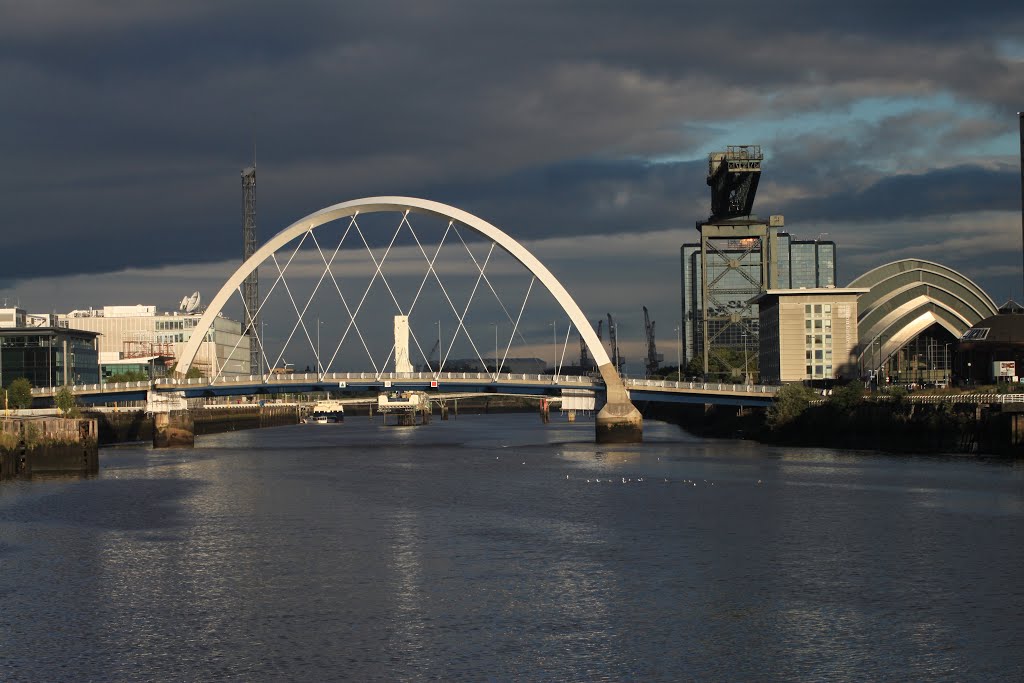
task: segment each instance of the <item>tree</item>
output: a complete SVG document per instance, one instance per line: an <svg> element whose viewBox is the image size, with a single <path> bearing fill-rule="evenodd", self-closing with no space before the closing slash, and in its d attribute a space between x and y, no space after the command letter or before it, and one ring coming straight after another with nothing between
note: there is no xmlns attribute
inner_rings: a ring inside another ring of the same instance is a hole
<svg viewBox="0 0 1024 683"><path fill-rule="evenodd" d="M137 381L144 381L149 379L148 375L142 371L137 370L133 371L127 371L115 374L112 375L105 380L106 383L115 383Z"/></svg>
<svg viewBox="0 0 1024 683"><path fill-rule="evenodd" d="M840 413L847 414L853 412L863 402L864 386L860 381L854 381L844 386L839 386L834 388L832 394L828 400L828 405L832 407Z"/></svg>
<svg viewBox="0 0 1024 683"><path fill-rule="evenodd" d="M820 397L811 389L799 384L789 384L780 388L767 412L767 422L769 427L774 430L784 427L798 418L806 409L811 401Z"/></svg>
<svg viewBox="0 0 1024 683"><path fill-rule="evenodd" d="M31 407L32 401L32 384L27 378L16 378L8 386L8 403L10 407L22 409Z"/></svg>
<svg viewBox="0 0 1024 683"><path fill-rule="evenodd" d="M77 407L77 401L73 393L69 387L65 385L60 387L54 395L54 401L56 406L65 417L75 416L78 412Z"/></svg>

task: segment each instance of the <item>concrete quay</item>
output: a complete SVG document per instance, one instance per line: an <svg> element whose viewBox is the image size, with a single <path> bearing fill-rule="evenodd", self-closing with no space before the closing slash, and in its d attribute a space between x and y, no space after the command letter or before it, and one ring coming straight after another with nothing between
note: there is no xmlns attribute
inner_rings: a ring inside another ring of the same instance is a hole
<svg viewBox="0 0 1024 683"><path fill-rule="evenodd" d="M0 480L51 474L94 474L98 472L98 432L96 420L53 417L34 417L5 417L0 420Z"/></svg>

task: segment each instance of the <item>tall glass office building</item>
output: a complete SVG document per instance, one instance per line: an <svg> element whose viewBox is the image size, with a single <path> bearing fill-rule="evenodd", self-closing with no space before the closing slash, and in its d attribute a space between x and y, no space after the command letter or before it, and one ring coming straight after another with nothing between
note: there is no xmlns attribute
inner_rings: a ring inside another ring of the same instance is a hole
<svg viewBox="0 0 1024 683"><path fill-rule="evenodd" d="M681 277L684 366L694 359L704 362L704 313L702 261L709 264L708 282L712 284L717 298L709 302L708 338L719 348L733 348L738 356L756 356L758 345L759 314L757 305L747 302L766 288L790 289L832 287L836 286L836 248L834 242L822 240L797 240L787 233L775 233L768 236L769 250L762 250L759 237L736 238L714 246L714 254L701 259L701 244L684 244L681 249ZM768 264L762 261L762 253L768 253Z"/></svg>

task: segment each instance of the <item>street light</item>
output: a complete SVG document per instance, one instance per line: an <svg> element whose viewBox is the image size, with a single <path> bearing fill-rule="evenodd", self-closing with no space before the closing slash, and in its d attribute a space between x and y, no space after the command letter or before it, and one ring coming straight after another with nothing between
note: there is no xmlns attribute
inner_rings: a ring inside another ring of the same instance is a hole
<svg viewBox="0 0 1024 683"><path fill-rule="evenodd" d="M744 330L741 334L743 340L744 348L744 384L750 384L749 374L748 357L747 334Z"/></svg>
<svg viewBox="0 0 1024 683"><path fill-rule="evenodd" d="M440 373L442 370L442 359L441 336L441 322L442 321L438 320L437 325L438 331L437 335L438 347L438 372Z"/></svg>
<svg viewBox="0 0 1024 683"><path fill-rule="evenodd" d="M944 344L944 366L946 383L948 388L950 377L950 367L948 359L948 347L952 342Z"/></svg>
<svg viewBox="0 0 1024 683"><path fill-rule="evenodd" d="M265 337L265 323L261 318L260 323L261 332L257 341L258 349L262 358L260 361L261 368L265 368L260 374L265 374L269 369L269 365L265 359L265 353L263 353L265 346L263 341Z"/></svg>
<svg viewBox="0 0 1024 683"><path fill-rule="evenodd" d="M499 370L498 361L498 324L499 323L495 322L490 323L494 326L495 340L495 351L494 360L495 376L496 378Z"/></svg>
<svg viewBox="0 0 1024 683"><path fill-rule="evenodd" d="M557 377L558 361L557 336L557 320L552 321L553 337L553 368L553 375Z"/></svg>
<svg viewBox="0 0 1024 683"><path fill-rule="evenodd" d="M681 381L681 335L682 325L680 324L674 329L677 334L677 381Z"/></svg>
<svg viewBox="0 0 1024 683"><path fill-rule="evenodd" d="M320 357L320 328L323 323L317 315L317 338L316 355L317 371L318 377L322 377L322 367Z"/></svg>

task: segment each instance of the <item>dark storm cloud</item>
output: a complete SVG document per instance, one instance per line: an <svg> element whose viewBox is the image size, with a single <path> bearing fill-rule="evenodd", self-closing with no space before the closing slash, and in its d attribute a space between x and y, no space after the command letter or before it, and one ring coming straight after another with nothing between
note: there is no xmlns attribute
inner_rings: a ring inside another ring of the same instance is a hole
<svg viewBox="0 0 1024 683"><path fill-rule="evenodd" d="M1008 110L1024 88L1022 71L997 50L997 42L1024 34L1018 2L991 2L981 11L961 3L861 3L840 6L817 3L712 3L514 2L301 2L285 5L233 2L120 3L52 0L29 3L0 0L0 75L6 92L0 114L0 230L22 254L1 276L12 280L48 272L100 272L135 266L223 259L239 252L240 196L238 175L256 137L259 157L258 218L262 238L320 206L367 194L408 194L435 198L466 208L522 236L621 233L690 225L707 213L702 160L656 164L648 160L701 158L708 139L770 119L827 111L841 113L861 98L949 95L984 112ZM813 141L821 150L843 148L843 155L807 155L807 140L776 140L763 192L770 209L817 218L836 208L869 221L915 205L954 213L1001 205L994 193L1006 190L1006 173L968 165L938 172L925 161L912 177L886 177L878 162L902 145L916 162L941 145L970 146L1008 132L983 114L941 122L942 136L926 134L937 122L892 116L870 130L838 131Z"/></svg>
<svg viewBox="0 0 1024 683"><path fill-rule="evenodd" d="M874 222L915 217L946 216L951 214L999 210L1012 211L1019 208L1019 176L1015 169L994 170L972 166L943 169L921 174L888 176L862 190L839 192L832 195L792 201L781 205L780 210L787 215L804 220L833 220Z"/></svg>

